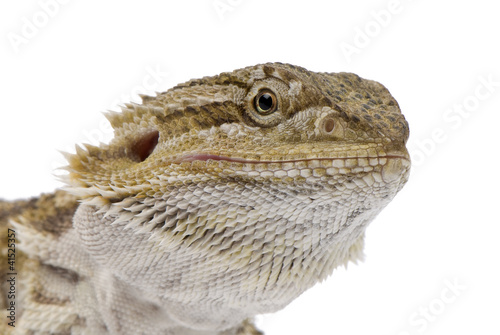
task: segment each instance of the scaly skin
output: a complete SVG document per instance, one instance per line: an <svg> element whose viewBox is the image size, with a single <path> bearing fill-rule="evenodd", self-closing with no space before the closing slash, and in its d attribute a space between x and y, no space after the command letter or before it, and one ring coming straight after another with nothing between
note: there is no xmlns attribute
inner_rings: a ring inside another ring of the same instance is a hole
<svg viewBox="0 0 500 335"><path fill-rule="evenodd" d="M257 314L278 311L307 289L330 275L335 267L361 258L364 232L367 225L392 199L408 180L410 161L405 145L409 134L408 126L395 100L381 84L349 73L315 73L292 65L269 63L187 82L154 97L143 97L143 104L127 104L121 113L109 113L108 118L115 130L115 136L109 145L87 146L68 156L67 188L31 201L0 205L0 224L15 229L18 240L21 291L16 329L19 333L52 334L260 334L247 320Z"/></svg>

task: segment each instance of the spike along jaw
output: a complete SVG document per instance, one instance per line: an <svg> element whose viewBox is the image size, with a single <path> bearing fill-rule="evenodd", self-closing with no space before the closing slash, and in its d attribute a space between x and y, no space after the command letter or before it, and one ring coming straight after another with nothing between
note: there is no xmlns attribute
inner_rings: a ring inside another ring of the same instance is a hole
<svg viewBox="0 0 500 335"><path fill-rule="evenodd" d="M103 144L99 147L84 144L84 148L77 146L75 155L67 156L69 163L68 169L70 173L67 179L69 186L68 191L81 198L85 203L100 206L106 206L115 201L131 195L137 195L140 191L144 181L140 176L146 177L149 164L144 162L151 155L158 144L160 136L155 118L145 117L137 113L133 114L130 109L124 109L123 113L110 113L106 115L114 127L116 135L110 144ZM134 105L126 105L130 108ZM119 122L120 127L116 127Z"/></svg>

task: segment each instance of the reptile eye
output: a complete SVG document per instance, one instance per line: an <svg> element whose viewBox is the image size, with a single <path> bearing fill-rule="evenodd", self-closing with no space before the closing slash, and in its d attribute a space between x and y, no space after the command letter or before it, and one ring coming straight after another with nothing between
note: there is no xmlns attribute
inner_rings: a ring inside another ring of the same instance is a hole
<svg viewBox="0 0 500 335"><path fill-rule="evenodd" d="M272 113L276 111L277 109L277 99L276 95L272 92L268 90L261 90L257 95L254 100L255 107L258 113L263 115L267 115Z"/></svg>
<svg viewBox="0 0 500 335"><path fill-rule="evenodd" d="M247 95L246 102L246 108L242 109L245 113L244 116L250 125L266 128L275 126L285 119L285 113L287 105L287 100L282 99L284 97L274 92L286 92L286 85L284 85L280 82L263 82L251 88ZM273 89L269 89L270 85Z"/></svg>

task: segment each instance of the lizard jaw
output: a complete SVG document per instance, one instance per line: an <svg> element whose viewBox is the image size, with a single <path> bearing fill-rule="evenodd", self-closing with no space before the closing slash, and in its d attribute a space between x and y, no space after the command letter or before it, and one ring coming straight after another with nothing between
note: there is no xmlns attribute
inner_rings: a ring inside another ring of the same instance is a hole
<svg viewBox="0 0 500 335"><path fill-rule="evenodd" d="M178 164L186 162L201 161L206 161L210 160L217 161L223 161L240 163L251 164L259 164L266 163L264 164L277 163L284 163L305 162L315 160L315 161L328 160L345 160L355 158L375 158L373 157L342 157L330 158L326 157L322 158L297 159L283 160L278 161L260 160L249 160L242 158L231 157L219 155L202 153L194 153L181 156L176 158L173 162ZM378 156L376 158L396 159L400 159L404 160L409 161L409 155L402 153L393 153L395 154L390 154Z"/></svg>
<svg viewBox="0 0 500 335"><path fill-rule="evenodd" d="M396 151L387 153L383 155L379 155L375 157L362 156L354 157L331 157L307 158L283 160L255 160L205 153L192 153L180 156L173 160L173 164L189 163L197 161L207 162L210 161L215 161L245 164L281 164L306 162L304 163L315 161L318 163L321 161L344 161L354 159L362 159L367 160L375 158L380 162L385 161L379 165L381 165L381 178L387 183L394 182L400 178L407 179L403 176L408 173L411 165L410 157L407 151Z"/></svg>

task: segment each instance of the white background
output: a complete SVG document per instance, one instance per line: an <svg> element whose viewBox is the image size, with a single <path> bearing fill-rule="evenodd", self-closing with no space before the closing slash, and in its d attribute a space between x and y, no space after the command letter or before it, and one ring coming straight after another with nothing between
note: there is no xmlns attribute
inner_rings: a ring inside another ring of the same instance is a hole
<svg viewBox="0 0 500 335"><path fill-rule="evenodd" d="M227 0L179 1L127 1L25 0L0 4L1 48L0 77L0 196L10 199L35 195L61 186L53 176L53 168L65 164L57 150L72 150L74 143L108 141L111 134L101 113L131 99L138 102L137 92L153 94L190 79L269 61L289 62L312 70L330 72L348 71L382 82L398 100L411 128L410 149L414 163L410 182L367 230L365 262L336 270L328 280L307 292L282 311L258 318L258 324L269 335L313 334L330 335L500 334L500 298L499 169L500 163L498 131L500 124L500 21L493 1L409 1L269 1Z"/></svg>

